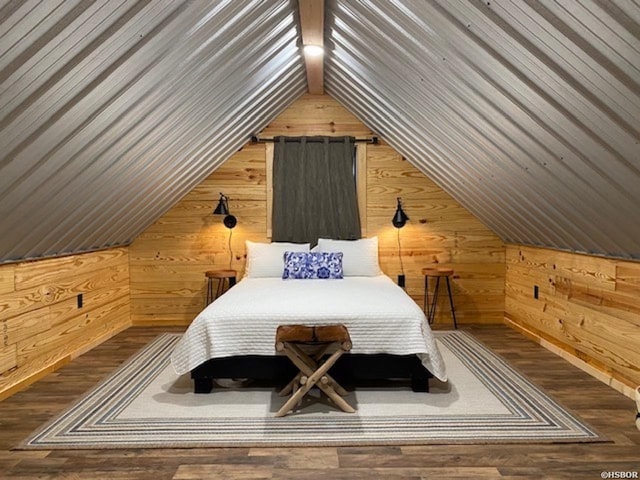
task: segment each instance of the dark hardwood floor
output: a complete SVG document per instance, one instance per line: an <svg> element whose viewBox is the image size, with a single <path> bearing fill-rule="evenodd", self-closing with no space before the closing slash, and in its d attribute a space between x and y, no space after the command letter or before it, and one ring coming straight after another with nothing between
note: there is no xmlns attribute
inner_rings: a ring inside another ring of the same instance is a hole
<svg viewBox="0 0 640 480"><path fill-rule="evenodd" d="M464 327L565 406L574 411L610 439L610 443L580 444L464 445L399 446L381 447L178 449L15 451L10 450L38 427L93 386L158 334L168 329L148 328L131 328L82 356L23 391L0 403L0 478L25 479L216 479L357 479L378 480L444 478L482 479L487 478L537 479L544 478L588 479L601 478L601 472L640 472L640 433L635 426L635 402L589 376L506 326L474 327Z"/></svg>

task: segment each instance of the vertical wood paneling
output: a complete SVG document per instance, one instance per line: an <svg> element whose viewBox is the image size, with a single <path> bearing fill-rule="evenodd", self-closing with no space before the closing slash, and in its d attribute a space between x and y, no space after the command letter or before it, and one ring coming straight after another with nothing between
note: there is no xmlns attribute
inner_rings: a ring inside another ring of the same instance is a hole
<svg viewBox="0 0 640 480"><path fill-rule="evenodd" d="M244 267L244 240L267 241L267 173L264 144L248 145L238 152L135 240L130 248L132 321L137 325L189 324L203 307L205 296L205 269L229 267L228 232L221 220L211 215L220 191L229 196L230 211L239 219L232 238L234 256L232 266L242 274ZM424 281L420 269L434 263L455 268L453 286L458 317L460 322L502 322L504 314L504 245L498 238L455 201L387 145L366 145L366 172L361 172L361 185L366 185L364 211L367 236L378 236L380 240L380 259L383 270L393 278L399 273L396 231L391 224L397 197L402 197L411 221L401 231L403 258L407 280L407 292L422 306ZM374 133L329 96L305 95L286 110L259 134L266 138L279 135L349 135L362 138ZM451 324L448 307L443 303L437 321Z"/></svg>
<svg viewBox="0 0 640 480"><path fill-rule="evenodd" d="M12 285L0 294L0 325L2 336L0 359L0 399L37 379L43 374L78 355L130 325L129 274L128 248L117 248L108 250L59 258L0 266L0 277L3 285ZM83 295L83 307L79 309L77 297L79 293Z"/></svg>
<svg viewBox="0 0 640 480"><path fill-rule="evenodd" d="M629 386L640 384L640 290L637 283L640 278L640 263L562 252L548 249L509 245L507 249L506 296L506 320L518 328L526 329L540 339L562 348L581 360L605 373L611 379ZM534 286L538 286L539 298L534 298Z"/></svg>

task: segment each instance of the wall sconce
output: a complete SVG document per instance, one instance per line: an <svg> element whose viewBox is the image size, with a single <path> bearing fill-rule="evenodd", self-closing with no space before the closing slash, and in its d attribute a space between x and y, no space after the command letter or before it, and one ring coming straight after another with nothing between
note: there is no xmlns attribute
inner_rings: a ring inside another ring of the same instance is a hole
<svg viewBox="0 0 640 480"><path fill-rule="evenodd" d="M401 199L399 196L397 199L397 208L395 213L392 219L392 224L397 230L398 253L401 271L401 273L398 277L398 286L405 288L405 276L403 263L402 258L400 236L400 229L405 225L409 218L402 209Z"/></svg>
<svg viewBox="0 0 640 480"><path fill-rule="evenodd" d="M230 214L228 204L228 198L221 192L219 202L217 206L212 213L215 215L225 215L223 222L226 227L230 229L234 228L237 223L236 217Z"/></svg>
<svg viewBox="0 0 640 480"><path fill-rule="evenodd" d="M397 199L397 208L392 221L393 226L399 229L403 227L409 219L409 218L405 213L402 208L401 202L401 198L399 196Z"/></svg>
<svg viewBox="0 0 640 480"><path fill-rule="evenodd" d="M230 214L228 204L228 198L221 192L219 202L217 206L213 211L213 215L224 215L223 223L229 230L229 234L228 245L230 257L229 266L230 271L232 267L233 257L232 246L231 242L232 236L232 229L236 226L237 222L236 217Z"/></svg>

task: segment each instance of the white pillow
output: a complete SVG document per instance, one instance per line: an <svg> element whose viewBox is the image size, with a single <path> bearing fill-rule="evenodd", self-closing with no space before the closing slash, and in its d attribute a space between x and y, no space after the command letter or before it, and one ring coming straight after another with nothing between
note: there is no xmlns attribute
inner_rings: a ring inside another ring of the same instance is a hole
<svg viewBox="0 0 640 480"><path fill-rule="evenodd" d="M308 252L310 247L310 243L302 244L279 242L274 242L269 244L248 241L245 241L247 255L245 273L245 277L277 277L281 278L284 270L284 251L297 251Z"/></svg>
<svg viewBox="0 0 640 480"><path fill-rule="evenodd" d="M356 240L344 240L318 239L319 252L343 252L343 276L377 276L382 274L378 260L378 237Z"/></svg>

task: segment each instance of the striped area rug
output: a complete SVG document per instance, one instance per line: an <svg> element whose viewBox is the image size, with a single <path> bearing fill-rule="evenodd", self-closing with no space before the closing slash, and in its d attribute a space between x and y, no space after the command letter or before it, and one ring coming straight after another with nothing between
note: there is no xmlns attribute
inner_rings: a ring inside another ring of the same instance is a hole
<svg viewBox="0 0 640 480"><path fill-rule="evenodd" d="M592 428L562 407L466 332L435 332L447 366L450 380L446 383L433 382L430 393L414 393L403 383L393 383L380 387L357 388L345 399L358 410L355 415L338 411L319 395L306 401L298 411L283 418L272 417L286 399L277 395L277 389L239 382L216 389L210 394L193 394L189 376L177 376L169 364L169 355L180 335L173 334L161 335L75 404L36 432L18 447L22 449L127 448L180 448L212 446L307 446L478 443L589 442L604 440Z"/></svg>

